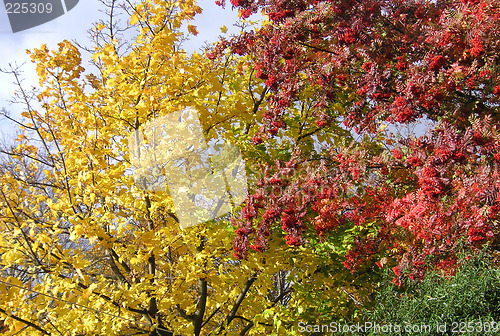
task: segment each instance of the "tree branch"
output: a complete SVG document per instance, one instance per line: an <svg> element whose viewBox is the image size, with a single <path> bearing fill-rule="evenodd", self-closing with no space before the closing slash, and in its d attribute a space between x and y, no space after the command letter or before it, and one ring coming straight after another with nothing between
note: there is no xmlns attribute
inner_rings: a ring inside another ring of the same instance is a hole
<svg viewBox="0 0 500 336"><path fill-rule="evenodd" d="M199 336L203 325L203 319L205 312L206 308L207 294L208 294L207 287L207 280L204 278L200 278L198 281L198 294L199 296L196 310L194 314L193 322L194 328L194 335ZM205 244L205 238L201 237L200 245L196 249L197 254L201 253L204 248Z"/></svg>
<svg viewBox="0 0 500 336"><path fill-rule="evenodd" d="M39 326L29 321L23 319L12 314L8 314L4 309L0 308L0 313L2 313L11 318L15 320L23 323L30 327L31 327L41 332L46 335L51 335L51 334Z"/></svg>
<svg viewBox="0 0 500 336"><path fill-rule="evenodd" d="M148 273L150 277L149 281L152 286L154 285L155 277L156 263L155 256L152 251L148 259ZM151 207L151 201L148 194L145 198L147 215L148 231L153 232L154 230L154 223L151 217L150 209ZM147 293L150 297L148 312L150 316L154 318L158 311L156 297L149 292Z"/></svg>
<svg viewBox="0 0 500 336"><path fill-rule="evenodd" d="M253 273L250 277L245 283L233 306L231 310L228 314L224 322L220 327L217 333L218 334L219 334L233 321L236 316L236 314L247 293L254 282L256 281L257 277L257 273Z"/></svg>

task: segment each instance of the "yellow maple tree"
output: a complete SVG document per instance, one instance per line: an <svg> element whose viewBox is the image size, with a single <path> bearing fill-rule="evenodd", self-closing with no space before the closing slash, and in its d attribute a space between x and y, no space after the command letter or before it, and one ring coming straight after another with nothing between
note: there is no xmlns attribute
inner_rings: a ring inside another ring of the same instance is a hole
<svg viewBox="0 0 500 336"><path fill-rule="evenodd" d="M282 313L292 306L298 307L305 303L300 295L291 303L292 282L317 283L328 287L328 280L319 273L312 278L319 257L303 249L295 250L271 240L269 251L238 261L232 255L233 228L227 216L182 230L170 195L167 190L145 190L134 183L129 142L130 134L143 128L148 122L188 107L197 110L207 142L223 138L228 142L240 145L247 158L252 156L251 136L260 127L267 91L262 83L257 82L245 59L228 56L212 61L197 53L189 55L181 48L183 39L182 26L202 10L192 1L144 0L134 6L109 4L110 22L99 22L92 30L93 46L90 50L95 71L83 69L79 46L67 41L60 42L58 50L50 51L45 45L30 52L32 61L36 63L40 86L36 103L23 88L17 71L13 69L25 107L21 121L5 115L20 126L21 132L14 146L1 150L5 157L0 172L0 312L9 335L136 335L285 334L281 318L293 320L293 313ZM130 17L123 28L112 20L120 9ZM258 161L246 161L249 174ZM197 28L188 24L190 34L196 34ZM128 35L119 34L126 28Z"/></svg>

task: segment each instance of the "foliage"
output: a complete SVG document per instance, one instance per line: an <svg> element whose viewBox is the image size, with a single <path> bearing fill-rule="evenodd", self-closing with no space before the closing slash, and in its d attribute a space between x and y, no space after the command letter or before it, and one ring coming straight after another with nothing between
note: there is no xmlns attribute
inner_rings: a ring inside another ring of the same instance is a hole
<svg viewBox="0 0 500 336"><path fill-rule="evenodd" d="M432 119L445 117L458 123L467 123L469 114L493 114L491 104L497 103L500 92L498 67L499 5L497 1L304 1L249 0L231 2L244 18L255 11L262 11L270 21L265 25L229 41L222 40L217 48L230 47L235 54L253 54L258 78L262 78L274 93L272 98L273 108L267 116L270 122L280 118L293 99L307 86L313 86L320 99L314 112L319 121L333 122L337 115L330 110L343 91L348 90L356 94L348 101L341 100L347 110L343 115L347 125L374 129L376 122L385 120L405 122L425 115Z"/></svg>
<svg viewBox="0 0 500 336"><path fill-rule="evenodd" d="M320 237L342 235L348 230L358 233L349 244L343 265L353 272L374 265L393 268L397 284L401 281L402 268L410 267L410 276L422 278L429 263L447 270L456 266L458 246L465 241L469 249L480 249L487 241L498 253L499 157L500 141L497 128L500 91L499 45L500 29L500 3L496 1L315 1L236 0L231 2L244 19L259 11L268 18L262 25L232 38L221 40L207 56L214 59L224 50L251 57L255 68L255 77L261 79L270 91L269 108L264 115L264 125L254 139L255 143L287 138L286 133L298 127L294 110L299 103L308 100L307 118L303 118L299 128L315 135L314 150L296 151L293 156L263 168L267 172L236 221L240 227L234 242L236 254L241 258L248 256L248 248L258 251L266 249L266 240L282 227L286 243L293 246L304 244L314 232ZM388 133L388 125L406 125L425 119L432 121L434 126L426 135L394 138ZM343 144L332 141L332 134L338 137L346 136Z"/></svg>
<svg viewBox="0 0 500 336"><path fill-rule="evenodd" d="M407 275L413 280L422 279L429 268L451 273L460 265L458 251L491 248L492 254L498 253L500 135L497 128L500 89L498 1L315 1L234 0L243 19L260 10L269 18L258 27L231 38L224 38L204 55L183 52L183 25L191 35L199 30L189 22L202 10L194 1L142 0L135 5L106 1L110 21L94 24L90 49L63 40L53 52L44 46L29 53L37 66L40 88L37 93L24 90L17 69L10 69L20 87L16 96L25 106L21 121L4 112L4 116L19 125L22 132L13 146L0 149L5 157L0 168L0 310L11 335L97 335L250 334L294 335L297 321L359 320L362 307L374 305L374 295L385 269L391 269L399 286ZM134 182L127 137L152 121L189 106L197 110L206 140L214 144L222 140L241 149L247 169L249 194L244 205L227 216L181 231L169 190L143 191ZM426 135L396 138L388 131L396 124L408 125L419 118L432 120L434 126ZM95 71L83 68L80 51L90 52ZM118 22L119 12L127 17L127 22Z"/></svg>
<svg viewBox="0 0 500 336"><path fill-rule="evenodd" d="M20 134L13 145L1 149L4 156L0 171L0 303L0 312L9 335L92 335L255 334L283 334L288 326L294 323L293 315L280 312L299 309L301 298L291 300L292 284L301 283L317 288L326 288L329 282L323 274L304 273L304 269L313 269L320 263L318 256L308 250L301 253L271 240L269 252L241 261L232 257L231 248L234 232L228 216L181 231L171 197L166 190L154 191L142 190L134 184L128 142L129 135L154 119L189 106L198 110L206 141L221 139L240 146L246 158L249 178L258 174L258 163L273 157L280 145L256 148L250 145L266 107L265 100L267 90L253 78L247 60L227 55L212 62L197 53L186 55L180 44L186 37L180 29L202 10L192 1L145 0L133 6L128 3L106 2L110 21L96 23L91 31L93 44L91 48L79 47L68 41L60 42L57 50L50 51L45 45L29 53L36 64L40 85L38 92L25 91L16 68L10 70L18 84L17 98L26 108L19 120L4 112L4 116L20 126ZM91 52L93 71L83 68L80 51ZM125 15L130 21L120 23L118 15ZM329 297L337 293L323 292L320 296ZM196 27L189 25L189 33L196 33Z"/></svg>
<svg viewBox="0 0 500 336"><path fill-rule="evenodd" d="M481 332L480 326L485 327L489 323L498 321L500 317L500 271L491 262L491 256L484 255L480 256L469 256L462 260L455 275L451 276L433 272L426 275L422 281L416 281L406 278L402 289L388 282L383 286L381 292L377 297L377 303L372 311L365 312L364 319L381 324L394 324L430 325L433 332L429 333L417 333L421 335L435 335L436 325L447 325L448 333L452 335L453 323L465 323L469 328L472 324L474 332L466 333L481 335L488 332ZM463 325L454 326L456 331L462 329ZM490 330L499 329L498 324L494 329L491 323Z"/></svg>

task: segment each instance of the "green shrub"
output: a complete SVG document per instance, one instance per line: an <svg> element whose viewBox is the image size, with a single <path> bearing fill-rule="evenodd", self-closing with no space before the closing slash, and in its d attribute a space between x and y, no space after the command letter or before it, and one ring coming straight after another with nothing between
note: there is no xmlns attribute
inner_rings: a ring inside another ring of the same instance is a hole
<svg viewBox="0 0 500 336"><path fill-rule="evenodd" d="M494 266L486 255L481 255L468 260L464 260L454 276L445 277L436 273L429 273L419 282L407 279L400 289L387 280L376 297L376 303L374 308L364 314L364 320L386 327L385 331L362 333L357 335L456 335L460 334L475 335L500 335L500 326L492 323L500 323L500 270ZM388 324L401 326L401 331L392 329L388 332ZM446 323L446 333L442 328ZM411 329L405 331L405 326ZM441 325L440 331L436 328Z"/></svg>

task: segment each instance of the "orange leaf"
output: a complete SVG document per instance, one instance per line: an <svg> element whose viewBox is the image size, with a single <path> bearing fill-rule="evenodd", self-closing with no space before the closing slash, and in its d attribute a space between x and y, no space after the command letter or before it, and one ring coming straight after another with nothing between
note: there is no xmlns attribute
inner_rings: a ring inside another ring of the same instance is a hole
<svg viewBox="0 0 500 336"><path fill-rule="evenodd" d="M196 36L198 34L198 30L197 30L196 26L189 24L188 23L188 27L187 27L189 32L194 35Z"/></svg>

